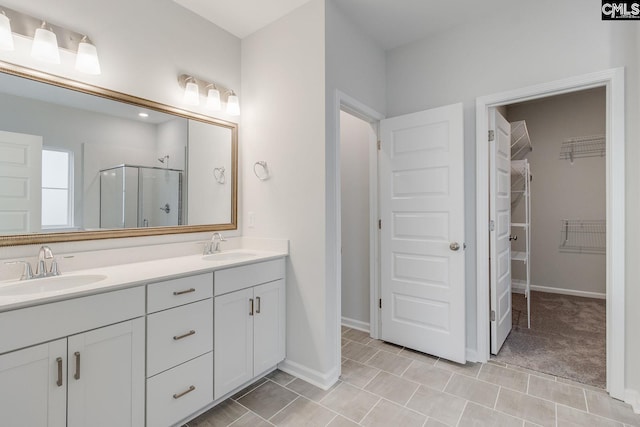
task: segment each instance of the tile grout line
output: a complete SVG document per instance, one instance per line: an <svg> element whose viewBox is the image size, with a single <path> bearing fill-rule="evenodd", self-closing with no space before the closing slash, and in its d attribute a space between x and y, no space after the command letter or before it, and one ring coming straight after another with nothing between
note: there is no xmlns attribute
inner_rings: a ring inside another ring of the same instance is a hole
<svg viewBox="0 0 640 427"><path fill-rule="evenodd" d="M361 423L373 410L379 404L382 399L383 398L379 396L374 394L377 398L378 396L378 400L356 424L361 425Z"/></svg>
<svg viewBox="0 0 640 427"><path fill-rule="evenodd" d="M299 394L297 397L287 404L282 408L272 415L268 420L268 421L272 419L287 408L288 407L290 406L299 399L302 397Z"/></svg>
<svg viewBox="0 0 640 427"><path fill-rule="evenodd" d="M586 391L587 390L583 389L583 393L585 401L586 411L588 413L590 413L589 408L589 406Z"/></svg>
<svg viewBox="0 0 640 427"><path fill-rule="evenodd" d="M469 403L469 400L466 400L463 409L460 414L457 421L456 426L459 426L465 411L466 411L467 407Z"/></svg>
<svg viewBox="0 0 640 427"><path fill-rule="evenodd" d="M493 410L497 410L497 404L502 390L502 386L499 386L499 388L494 404Z"/></svg>
<svg viewBox="0 0 640 427"><path fill-rule="evenodd" d="M411 360L411 361L399 376L399 377L403 377L404 375L413 364L414 362L414 360Z"/></svg>

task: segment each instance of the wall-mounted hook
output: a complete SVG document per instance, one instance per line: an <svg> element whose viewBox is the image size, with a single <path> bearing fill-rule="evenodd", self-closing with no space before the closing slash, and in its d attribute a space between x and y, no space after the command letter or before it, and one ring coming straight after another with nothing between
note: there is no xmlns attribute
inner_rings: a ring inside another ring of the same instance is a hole
<svg viewBox="0 0 640 427"><path fill-rule="evenodd" d="M270 177L270 173L266 161L258 161L254 163L254 173L259 180L264 181L269 179ZM260 169L262 169L261 173Z"/></svg>
<svg viewBox="0 0 640 427"><path fill-rule="evenodd" d="M220 184L224 184L226 181L225 173L225 169L224 167L220 167L218 168L214 168L213 170L213 174L216 181Z"/></svg>

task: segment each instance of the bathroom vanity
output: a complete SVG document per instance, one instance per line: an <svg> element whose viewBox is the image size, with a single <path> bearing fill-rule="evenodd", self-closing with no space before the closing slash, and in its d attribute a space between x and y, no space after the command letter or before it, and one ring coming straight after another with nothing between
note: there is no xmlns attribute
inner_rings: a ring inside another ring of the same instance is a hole
<svg viewBox="0 0 640 427"><path fill-rule="evenodd" d="M193 255L78 271L56 277L0 284L0 421L2 425L35 427L42 426L165 426L180 425L215 405L250 382L274 369L285 357L285 253L241 250L224 252L207 256Z"/></svg>

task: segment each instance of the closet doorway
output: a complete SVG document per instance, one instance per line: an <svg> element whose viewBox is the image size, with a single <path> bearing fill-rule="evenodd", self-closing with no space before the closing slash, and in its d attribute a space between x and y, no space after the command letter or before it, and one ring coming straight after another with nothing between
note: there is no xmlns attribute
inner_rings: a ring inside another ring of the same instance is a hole
<svg viewBox="0 0 640 427"><path fill-rule="evenodd" d="M495 222L490 239L492 308L496 314L492 327L491 352L495 361L530 369L601 388L606 386L606 146L606 88L598 87L592 89L506 105L490 110L490 129L496 129L490 157L490 216Z"/></svg>
<svg viewBox="0 0 640 427"><path fill-rule="evenodd" d="M341 256L341 324L345 327L371 333L371 294L372 282L375 277L375 227L376 201L377 147L376 124L368 122L344 110L340 112L340 150Z"/></svg>

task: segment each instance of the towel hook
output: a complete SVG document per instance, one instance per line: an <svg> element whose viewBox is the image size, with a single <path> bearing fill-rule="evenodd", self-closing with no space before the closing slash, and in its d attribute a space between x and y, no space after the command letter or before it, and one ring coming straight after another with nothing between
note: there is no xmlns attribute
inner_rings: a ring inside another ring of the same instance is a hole
<svg viewBox="0 0 640 427"><path fill-rule="evenodd" d="M225 173L225 169L224 167L220 167L218 168L214 168L213 170L213 174L216 181L220 184L224 184L226 181Z"/></svg>
<svg viewBox="0 0 640 427"><path fill-rule="evenodd" d="M254 168L253 166L254 173L259 180L264 181L269 179L270 177L270 173L266 161L258 161L254 163ZM258 167L262 168L262 173L259 173L258 168L257 170Z"/></svg>

